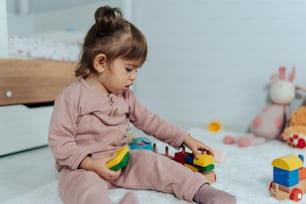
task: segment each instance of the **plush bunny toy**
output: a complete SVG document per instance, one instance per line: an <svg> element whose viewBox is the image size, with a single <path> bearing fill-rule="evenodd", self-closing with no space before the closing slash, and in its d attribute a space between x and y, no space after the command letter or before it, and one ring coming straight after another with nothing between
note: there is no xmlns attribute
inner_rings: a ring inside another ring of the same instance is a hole
<svg viewBox="0 0 306 204"><path fill-rule="evenodd" d="M267 105L254 119L251 126L251 133L241 136L237 138L230 136L225 136L223 140L225 144L232 144L236 142L241 147L245 147L262 144L269 140L279 138L283 130L286 126L290 117L290 112L289 105L295 97L295 87L293 81L295 78L295 70L294 66L287 80L286 77L286 67L279 67L279 74L273 74L271 78L270 92L270 96L272 103Z"/></svg>

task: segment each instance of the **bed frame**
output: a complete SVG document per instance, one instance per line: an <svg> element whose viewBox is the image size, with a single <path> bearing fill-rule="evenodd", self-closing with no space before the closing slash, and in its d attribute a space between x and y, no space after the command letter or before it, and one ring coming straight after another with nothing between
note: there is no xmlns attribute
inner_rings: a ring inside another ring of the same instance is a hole
<svg viewBox="0 0 306 204"><path fill-rule="evenodd" d="M77 63L60 61L44 60L1 59L0 62L0 105L23 104L43 103L48 102L52 102L63 88L76 79L74 76L74 70Z"/></svg>
<svg viewBox="0 0 306 204"><path fill-rule="evenodd" d="M74 74L76 63L71 62L47 60L25 59L0 59L0 142L0 156L2 156L21 151L47 145L48 131L49 123L53 108L53 102L62 89L73 81L77 79Z"/></svg>

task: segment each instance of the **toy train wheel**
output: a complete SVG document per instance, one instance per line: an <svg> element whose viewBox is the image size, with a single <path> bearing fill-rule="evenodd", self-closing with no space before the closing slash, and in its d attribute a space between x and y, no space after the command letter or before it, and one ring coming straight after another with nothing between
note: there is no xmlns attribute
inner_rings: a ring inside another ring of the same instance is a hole
<svg viewBox="0 0 306 204"><path fill-rule="evenodd" d="M270 192L271 191L273 186L273 181L271 181L269 187Z"/></svg>
<svg viewBox="0 0 306 204"><path fill-rule="evenodd" d="M217 179L217 176L215 172L212 172L211 177L211 181L209 182L215 183Z"/></svg>
<svg viewBox="0 0 306 204"><path fill-rule="evenodd" d="M214 182L218 181L217 180L217 176L218 175L214 174Z"/></svg>
<svg viewBox="0 0 306 204"><path fill-rule="evenodd" d="M290 193L290 199L294 201L300 201L303 197L303 191L301 189L297 188L293 188Z"/></svg>

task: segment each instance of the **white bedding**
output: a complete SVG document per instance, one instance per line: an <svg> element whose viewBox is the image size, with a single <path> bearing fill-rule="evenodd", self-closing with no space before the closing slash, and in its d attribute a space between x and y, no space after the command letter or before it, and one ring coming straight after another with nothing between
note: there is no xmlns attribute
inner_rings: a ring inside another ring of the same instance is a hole
<svg viewBox="0 0 306 204"><path fill-rule="evenodd" d="M279 201L270 196L269 185L272 179L272 168L271 163L275 158L289 154L305 154L305 150L293 149L286 144L278 141L272 141L256 147L240 148L234 145L231 146L222 144L223 135L230 134L236 136L241 135L238 133L227 131L222 131L216 134L211 133L201 128L194 128L189 130L192 134L192 135L217 149L224 150L226 153L226 157L224 163L216 163L215 171L217 175L217 182L213 186L217 188L225 190L237 196L238 204L274 204L278 203L285 204L290 204L297 203L289 200ZM57 182L55 181L38 189L34 189L30 192L13 199L8 200L3 204L25 204L29 203L34 204L61 204L57 191ZM139 197L140 203L145 204L160 204L165 203L170 204L189 203L187 202L178 200L173 196L169 194L140 190L134 191ZM111 198L116 202L129 190L123 189L116 189L110 191ZM158 148L162 153L164 145L159 142L158 144ZM305 197L298 203L306 203L306 199ZM170 149L170 154L174 153L174 149Z"/></svg>
<svg viewBox="0 0 306 204"><path fill-rule="evenodd" d="M61 41L55 41L53 37L49 39L34 37L24 37L16 35L11 35L13 36L9 36L8 43L8 54L9 58L35 59L61 60L62 61L78 61L81 49L80 43L69 43Z"/></svg>

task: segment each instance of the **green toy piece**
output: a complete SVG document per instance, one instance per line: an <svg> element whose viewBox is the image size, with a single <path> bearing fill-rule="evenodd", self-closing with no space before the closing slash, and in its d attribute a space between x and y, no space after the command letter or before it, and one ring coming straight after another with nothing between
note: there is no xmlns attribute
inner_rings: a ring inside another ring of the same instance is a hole
<svg viewBox="0 0 306 204"><path fill-rule="evenodd" d="M130 156L129 150L128 146L124 146L124 147L116 151L116 157L108 162L106 164L107 167L112 170L116 171L126 166L129 160Z"/></svg>

